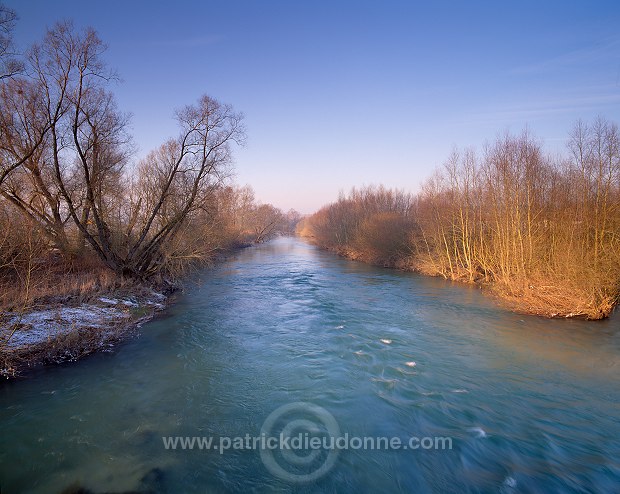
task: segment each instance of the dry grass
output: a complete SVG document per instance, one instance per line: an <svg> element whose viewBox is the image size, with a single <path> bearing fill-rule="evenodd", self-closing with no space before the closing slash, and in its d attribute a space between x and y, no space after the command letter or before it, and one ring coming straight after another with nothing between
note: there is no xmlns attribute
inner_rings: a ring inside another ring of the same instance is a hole
<svg viewBox="0 0 620 494"><path fill-rule="evenodd" d="M532 276L528 278L514 278L507 280L497 280L487 279L480 272L473 282L484 286L504 304L516 312L547 317L581 317L592 320L597 320L609 317L620 300L620 291L603 280L591 280L583 279L578 283L569 276L562 278L547 276ZM411 270L430 276L438 276L457 282L470 283L469 273L461 268L451 272L444 266L434 263L429 258L411 265Z"/></svg>
<svg viewBox="0 0 620 494"><path fill-rule="evenodd" d="M85 305L100 305L99 297L131 299L138 302L134 308L125 308L119 317L104 321L93 320L81 326L72 327L70 331L50 335L47 340L21 347L0 346L0 372L6 377L14 377L29 368L41 364L75 360L94 352L108 349L117 342L131 334L139 323L151 317L157 308L151 304L153 297L153 288L164 288L120 278L95 259L66 260L50 258L44 263L38 263L27 278L21 273L6 269L0 273L0 327L5 326L12 317L38 310L60 309L64 307L81 307ZM8 327L9 334L13 328Z"/></svg>
<svg viewBox="0 0 620 494"><path fill-rule="evenodd" d="M12 310L22 310L42 305L47 305L71 299L77 302L82 302L91 298L100 293L108 292L127 282L119 279L113 272L104 266L96 259L65 260L52 258L38 263L33 269L29 278L12 270L6 270L0 273L0 312Z"/></svg>
<svg viewBox="0 0 620 494"><path fill-rule="evenodd" d="M619 299L618 291L600 284L583 282L579 284L566 280L556 280L547 278L516 281L509 283L496 283L492 285L492 291L506 301L513 310L522 312L550 317L582 317L592 320L603 319L610 316Z"/></svg>
<svg viewBox="0 0 620 494"><path fill-rule="evenodd" d="M597 320L609 317L620 300L620 287L614 287L605 279L589 279L582 274L576 276L569 272L564 277L547 275L532 275L527 278L514 277L506 280L496 280L477 271L472 278L469 272L457 265L450 268L439 259L435 260L428 257L422 258L411 258L410 262L401 266L406 270L414 271L424 275L442 277L447 280L465 283L474 283L485 287L505 305L516 312L547 317L581 317L592 320Z"/></svg>

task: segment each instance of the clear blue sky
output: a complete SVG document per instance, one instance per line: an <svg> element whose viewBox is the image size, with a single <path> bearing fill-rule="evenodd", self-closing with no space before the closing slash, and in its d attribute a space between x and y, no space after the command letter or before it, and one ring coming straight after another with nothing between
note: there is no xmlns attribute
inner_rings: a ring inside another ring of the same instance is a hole
<svg viewBox="0 0 620 494"><path fill-rule="evenodd" d="M527 125L553 151L562 150L567 132L576 119L602 115L620 124L620 5L618 1L547 2L511 1L474 2L354 1L270 1L151 1L3 0L21 16L15 34L22 47L42 37L45 29L57 20L71 18L79 26L93 26L108 45L107 61L119 72L124 81L115 88L120 108L132 113L133 134L141 156L177 132L172 116L174 108L193 102L204 92L245 113L249 139L246 147L236 152L236 182L251 184L262 201L308 213L356 185L382 183L414 191L448 155L453 146L478 146L507 130L518 132Z"/></svg>

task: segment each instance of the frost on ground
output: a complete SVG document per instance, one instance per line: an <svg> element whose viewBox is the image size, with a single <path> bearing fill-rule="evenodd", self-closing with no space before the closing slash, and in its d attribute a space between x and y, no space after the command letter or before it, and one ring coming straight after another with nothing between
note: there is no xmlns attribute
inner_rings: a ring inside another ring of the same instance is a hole
<svg viewBox="0 0 620 494"><path fill-rule="evenodd" d="M118 309L85 304L78 307L64 307L30 312L23 315L15 315L9 318L8 323L2 329L1 341L11 348L18 348L38 344L81 328L101 328L107 326L112 326L117 323L130 318L130 314Z"/></svg>
<svg viewBox="0 0 620 494"><path fill-rule="evenodd" d="M143 305L151 308L164 309L165 296L152 291L149 298L140 302L132 298L116 298L100 297L97 301L106 306L90 304L82 304L76 307L61 306L53 308L30 311L23 314L5 314L4 321L0 321L0 345L7 349L19 349L44 343L78 330L82 331L90 329L104 331L109 328L112 333L119 324L130 322L136 316L130 311Z"/></svg>
<svg viewBox="0 0 620 494"><path fill-rule="evenodd" d="M156 311L164 309L167 296L147 289L130 293L117 293L101 296L86 303L77 304L58 301L57 305L34 307L24 312L0 312L0 375L8 378L18 376L25 368L44 363L57 363L69 360L76 360L95 351L108 350L115 343L126 337L144 322L151 318Z"/></svg>

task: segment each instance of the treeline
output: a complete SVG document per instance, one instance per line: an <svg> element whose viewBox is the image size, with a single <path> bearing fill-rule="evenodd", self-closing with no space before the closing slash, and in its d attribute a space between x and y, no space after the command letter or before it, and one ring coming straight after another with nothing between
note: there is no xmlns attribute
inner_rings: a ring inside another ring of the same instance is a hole
<svg viewBox="0 0 620 494"><path fill-rule="evenodd" d="M238 188L231 183L232 147L244 143L243 116L231 107L205 95L196 102L175 111L179 132L136 164L135 149L129 130L129 116L118 108L111 88L117 77L104 61L105 46L93 30L76 31L70 22L58 23L23 55L16 54L9 39L16 15L0 4L0 260L0 294L6 295L17 286L31 286L32 276L51 263L63 263L67 266L100 266L114 277L135 280L171 279L188 267L232 246L263 241L276 234L291 231L298 217L294 211L286 214L271 205L257 203L250 187Z"/></svg>
<svg viewBox="0 0 620 494"><path fill-rule="evenodd" d="M486 284L520 310L546 315L578 316L599 319L610 315L620 296L620 134L616 124L600 118L591 123L578 122L570 133L565 156L559 157L544 153L540 144L527 131L520 135L504 135L478 153L471 149L455 150L442 168L438 169L415 196L378 187L355 190L306 219L298 232L314 237L317 244L366 261L413 270L454 280Z"/></svg>
<svg viewBox="0 0 620 494"><path fill-rule="evenodd" d="M411 194L401 191L372 186L360 189L353 189L348 196L341 194L337 202L327 205L311 216L301 220L297 227L297 233L302 236L312 238L319 245L335 251L347 257L388 267L406 267L408 260L410 234L416 228L415 199Z"/></svg>

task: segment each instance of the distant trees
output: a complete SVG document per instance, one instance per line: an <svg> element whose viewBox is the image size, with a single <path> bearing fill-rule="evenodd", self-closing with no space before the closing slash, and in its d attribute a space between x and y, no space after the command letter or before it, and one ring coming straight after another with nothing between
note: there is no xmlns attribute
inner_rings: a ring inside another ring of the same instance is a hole
<svg viewBox="0 0 620 494"><path fill-rule="evenodd" d="M231 242L236 245L246 245L268 241L276 236L293 234L295 226L301 215L293 210L285 214L280 209L268 204L263 204L255 199L254 190L247 185L242 187L228 186L222 189L218 196L218 209L229 223L222 229L232 233Z"/></svg>
<svg viewBox="0 0 620 494"><path fill-rule="evenodd" d="M414 228L413 213L413 197L405 192L387 189L381 186L351 190L348 196L342 195L338 201L323 208L298 226L302 235L312 236L318 244L337 251L350 257L388 266L394 266L402 261L408 250L407 242L410 231Z"/></svg>
<svg viewBox="0 0 620 494"><path fill-rule="evenodd" d="M210 259L217 253L231 248L247 246L256 243L267 241L278 235L290 234L291 230L280 223L273 225L269 218L255 213L263 209L264 205L255 200L253 191L250 186L241 187L221 184L215 186L197 209L183 222L178 231L160 252L163 257L161 262L166 271L177 273L182 272L202 261ZM266 205L276 218L282 218L284 213L270 205ZM257 239L256 231L263 231L263 235ZM268 222L269 230L265 231L264 219Z"/></svg>
<svg viewBox="0 0 620 494"><path fill-rule="evenodd" d="M416 197L403 197L395 211L385 206L377 213L368 214L370 201L362 199L357 191L322 209L304 222L306 233L314 236L317 243L354 257L382 264L398 265L451 279L490 284L495 291L515 302L522 309L543 314L582 315L592 318L606 317L618 302L620 295L620 138L617 125L598 117L591 125L579 121L571 131L568 143L568 157L557 159L545 155L540 145L527 131L518 136L506 134L485 147L481 156L473 150L455 150L446 162L424 185ZM377 199L386 195L385 190L368 188L364 190L366 195ZM403 249L403 237L408 247Z"/></svg>

